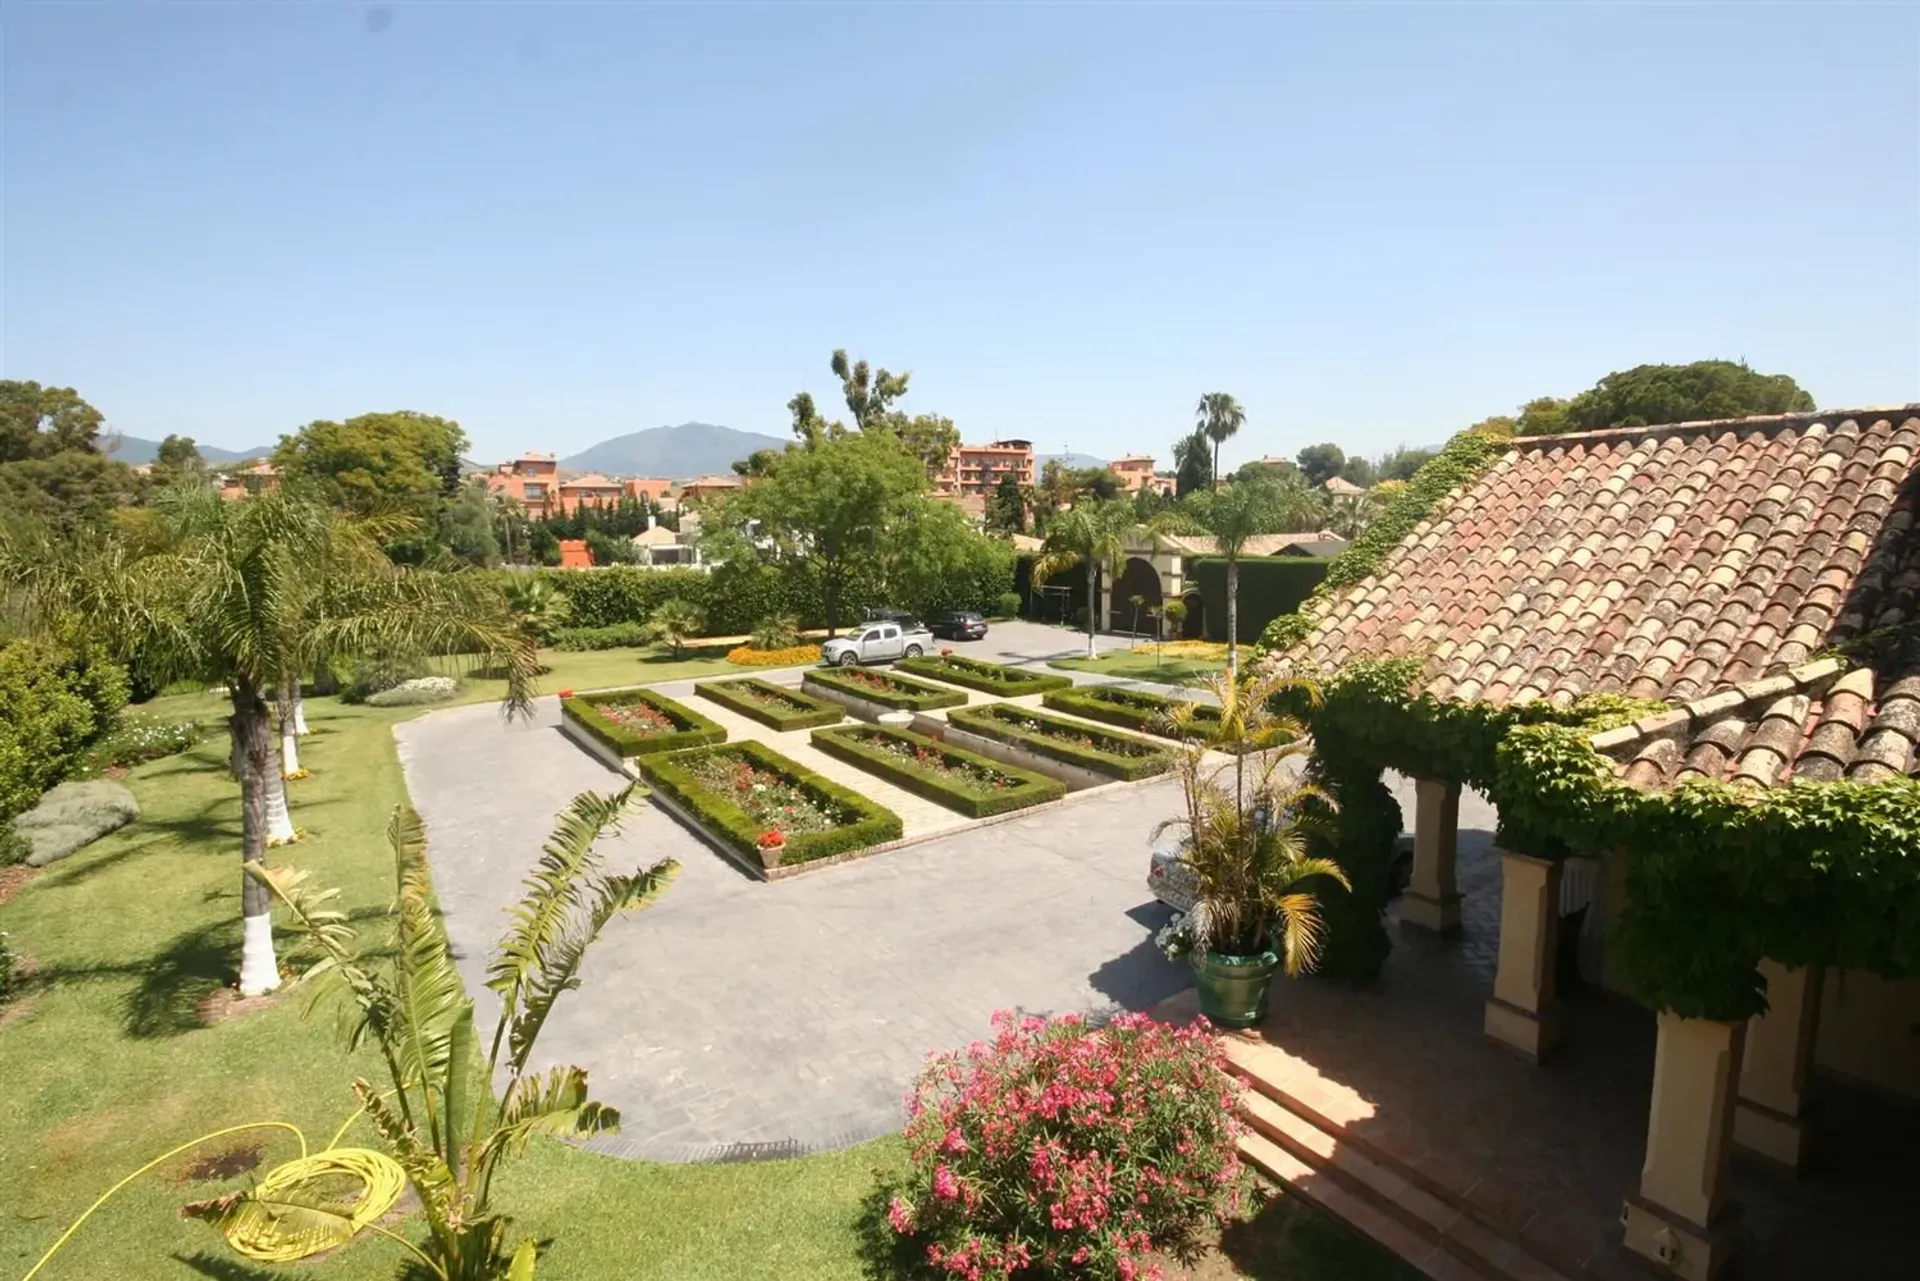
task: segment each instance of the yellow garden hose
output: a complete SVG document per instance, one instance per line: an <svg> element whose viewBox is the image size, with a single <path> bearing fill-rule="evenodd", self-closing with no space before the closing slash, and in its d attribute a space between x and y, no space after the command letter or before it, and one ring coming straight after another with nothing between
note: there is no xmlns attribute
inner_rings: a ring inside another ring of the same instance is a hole
<svg viewBox="0 0 1920 1281"><path fill-rule="evenodd" d="M115 1184L69 1226L21 1280L31 1281L102 1205L142 1175L201 1144L237 1133L268 1127L290 1131L300 1144L301 1157L270 1170L253 1193L260 1198L222 1230L230 1245L244 1256L266 1262L291 1262L342 1244L365 1228L393 1237L374 1223L396 1204L407 1183L403 1168L384 1154L366 1149L336 1147L308 1156L305 1136L294 1124L278 1121L265 1121L230 1127L195 1138L146 1163ZM348 1231L282 1231L282 1216L272 1204L274 1193L300 1201L337 1204L349 1220ZM350 1211L345 1210L350 1198L339 1193L341 1180L355 1180L364 1188ZM333 1137L336 1144L358 1112ZM417 1254L410 1242L394 1237ZM318 1182L325 1192L311 1189Z"/></svg>

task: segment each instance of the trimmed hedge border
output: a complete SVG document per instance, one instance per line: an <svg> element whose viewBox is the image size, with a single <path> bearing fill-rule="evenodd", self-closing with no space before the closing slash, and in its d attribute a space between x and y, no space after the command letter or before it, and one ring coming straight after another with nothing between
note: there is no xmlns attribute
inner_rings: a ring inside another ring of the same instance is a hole
<svg viewBox="0 0 1920 1281"><path fill-rule="evenodd" d="M643 777L687 812L716 840L740 854L751 867L764 868L757 842L764 828L742 809L700 785L685 767L689 761L722 752L750 758L755 764L776 771L818 801L842 807L858 815L855 821L822 833L789 834L780 867L823 859L902 838L904 831L902 820L894 813L757 742L746 740L639 759L635 764Z"/></svg>
<svg viewBox="0 0 1920 1281"><path fill-rule="evenodd" d="M641 687L586 693L562 700L563 716L622 758L634 758L724 743L727 736L725 728L678 702ZM672 719L679 728L675 733L641 737L602 714L598 707L634 704L645 704Z"/></svg>
<svg viewBox="0 0 1920 1281"><path fill-rule="evenodd" d="M958 691L886 672L864 669L867 674L897 686L900 692L878 689L849 678L835 668L823 667L807 671L804 679L860 699L896 710L920 711L963 706L968 702L967 695Z"/></svg>
<svg viewBox="0 0 1920 1281"><path fill-rule="evenodd" d="M1127 728L1152 733L1161 732L1154 727L1161 716L1183 705L1187 700L1108 685L1088 684L1065 691L1049 692L1042 700L1046 707ZM1206 704L1196 704L1196 710L1182 738L1207 738L1217 731L1219 722L1218 710ZM1175 737L1170 727L1162 736Z"/></svg>
<svg viewBox="0 0 1920 1281"><path fill-rule="evenodd" d="M1024 669L960 656L927 655L922 657L899 660L894 666L898 670L1004 697L1015 697L1066 688L1073 684L1071 678L1028 671Z"/></svg>
<svg viewBox="0 0 1920 1281"><path fill-rule="evenodd" d="M1164 773L1173 765L1173 750L1145 738L1114 733L1028 708L991 704L976 708L956 709L948 714L950 724L984 737L1024 747L1034 753L1126 781L1135 781ZM1006 716L1033 721L1094 739L1096 746L1090 748L1066 743L1007 722ZM1143 757L1100 749L1101 741L1135 744L1156 749L1152 755Z"/></svg>
<svg viewBox="0 0 1920 1281"><path fill-rule="evenodd" d="M879 725L857 725L815 730L810 737L815 748L883 778L908 791L951 808L971 818L983 818L1058 799L1068 791L1063 783L1030 771L1010 766L947 744L915 732ZM935 774L911 767L858 740L874 736L889 738L1017 779L1017 785L1004 791L982 792L961 788Z"/></svg>
<svg viewBox="0 0 1920 1281"><path fill-rule="evenodd" d="M845 719L845 709L839 704L758 678L749 677L697 683L694 688L696 693L749 718L782 732L836 724ZM752 686L804 705L808 710L783 713L766 707L736 693L741 686Z"/></svg>

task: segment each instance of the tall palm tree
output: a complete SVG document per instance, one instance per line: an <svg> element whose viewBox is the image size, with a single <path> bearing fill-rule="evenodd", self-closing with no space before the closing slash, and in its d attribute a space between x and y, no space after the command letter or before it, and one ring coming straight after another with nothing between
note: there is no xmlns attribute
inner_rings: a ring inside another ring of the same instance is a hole
<svg viewBox="0 0 1920 1281"><path fill-rule="evenodd" d="M1041 552L1032 568L1032 582L1036 587L1059 574L1076 567L1084 567L1087 582L1088 610L1087 658L1095 658L1099 603L1096 578L1103 567L1116 578L1124 567L1126 535L1136 525L1130 505L1120 499L1079 504L1051 518Z"/></svg>
<svg viewBox="0 0 1920 1281"><path fill-rule="evenodd" d="M1283 485L1261 478L1250 478L1229 483L1221 488L1194 492L1185 499L1178 513L1187 527L1207 533L1215 540L1217 553L1226 560L1228 673L1238 676L1237 599L1240 563L1248 542L1256 536L1284 531L1295 512Z"/></svg>
<svg viewBox="0 0 1920 1281"><path fill-rule="evenodd" d="M1232 395L1222 392L1209 392L1201 397L1196 408L1196 429L1205 434L1214 445L1213 464L1214 484L1219 484L1219 446L1236 434L1246 421L1246 411Z"/></svg>
<svg viewBox="0 0 1920 1281"><path fill-rule="evenodd" d="M387 559L373 530L332 509L293 496L267 494L228 504L209 491L178 489L157 498L155 532L134 543L115 536L57 543L41 538L0 538L0 591L15 590L29 603L32 624L51 631L78 626L157 680L191 679L224 685L229 691L234 765L242 786L242 864L262 864L270 837L267 813L281 775L265 692L289 673L368 656L461 655L466 663L506 669L510 716L530 710L536 652L491 586L475 575L396 567ZM278 986L267 886L243 873L241 992L258 995Z"/></svg>

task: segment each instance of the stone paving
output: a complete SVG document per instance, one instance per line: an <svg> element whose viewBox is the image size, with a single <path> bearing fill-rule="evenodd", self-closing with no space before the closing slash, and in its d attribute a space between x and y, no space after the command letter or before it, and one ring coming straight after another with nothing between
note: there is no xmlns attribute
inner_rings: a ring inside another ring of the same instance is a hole
<svg viewBox="0 0 1920 1281"><path fill-rule="evenodd" d="M1082 792L1061 805L772 884L748 878L660 809L641 808L603 849L617 865L676 857L683 875L655 909L614 923L590 957L581 990L563 1000L542 1041L542 1061L587 1066L597 1098L622 1110L624 1133L599 1145L613 1154L662 1160L734 1159L840 1147L900 1128L903 1093L926 1054L983 1036L994 1009L1107 1011L1148 1008L1191 982L1190 971L1159 956L1151 936L1169 915L1144 889L1150 831L1179 804L1176 784L1166 780ZM436 886L462 973L487 1023L494 1003L482 982L486 958L557 811L578 791L617 789L625 780L559 734L557 701L542 698L534 722L506 725L492 706L451 709L396 726L408 787L428 826ZM1019 624L966 654L1032 663L1073 649L1069 633ZM929 805L856 771L861 790L903 813ZM737 716L755 735L798 758L812 749ZM663 685L669 696L691 698L691 681ZM698 699L702 712L736 728L714 704ZM814 753L808 765L852 769ZM769 678L797 684L796 670Z"/></svg>

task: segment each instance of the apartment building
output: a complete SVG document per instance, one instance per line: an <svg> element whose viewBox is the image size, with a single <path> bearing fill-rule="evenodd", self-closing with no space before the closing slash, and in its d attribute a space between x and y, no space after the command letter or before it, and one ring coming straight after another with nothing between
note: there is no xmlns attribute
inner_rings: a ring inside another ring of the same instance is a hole
<svg viewBox="0 0 1920 1281"><path fill-rule="evenodd" d="M494 471L486 475L485 481L490 492L511 497L520 503L530 517L542 518L560 511L557 459L551 454L526 453L511 461L498 464Z"/></svg>
<svg viewBox="0 0 1920 1281"><path fill-rule="evenodd" d="M934 486L944 496L984 495L989 493L1009 474L1022 486L1030 486L1035 482L1034 453L1031 441L1010 439L982 445L961 444L949 457L944 467L933 473Z"/></svg>

